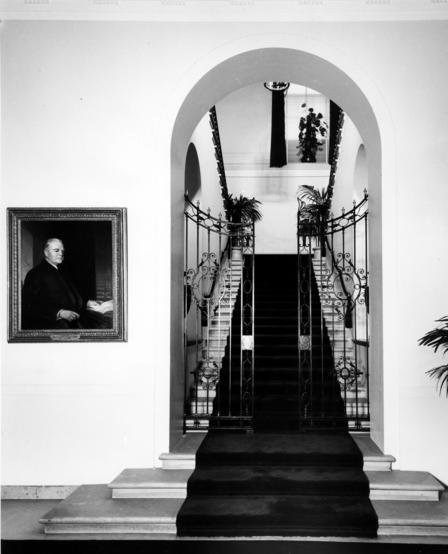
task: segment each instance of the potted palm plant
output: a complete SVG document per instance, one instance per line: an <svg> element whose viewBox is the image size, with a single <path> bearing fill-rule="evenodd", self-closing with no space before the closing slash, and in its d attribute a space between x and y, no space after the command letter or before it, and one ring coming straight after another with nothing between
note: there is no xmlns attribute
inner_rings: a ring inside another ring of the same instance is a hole
<svg viewBox="0 0 448 554"><path fill-rule="evenodd" d="M231 235L232 239L231 243L233 256L238 257L242 255L242 251L247 235L247 227L254 222L261 220L262 216L259 207L262 203L254 198L248 198L242 195L236 196L228 194L224 201L224 206L227 217L231 224Z"/></svg>
<svg viewBox="0 0 448 554"><path fill-rule="evenodd" d="M309 185L302 185L298 187L297 196L301 218L300 224L305 234L312 234L320 237L322 252L324 256L325 248L325 231L330 211L331 198L328 188L317 189Z"/></svg>
<svg viewBox="0 0 448 554"><path fill-rule="evenodd" d="M419 340L419 345L429 346L433 348L435 353L440 349L444 354L448 354L448 315L437 320L437 322L443 323L444 325L428 332ZM440 395L445 388L446 395L448 396L448 364L445 364L426 371L429 376L437 380Z"/></svg>
<svg viewBox="0 0 448 554"><path fill-rule="evenodd" d="M315 113L313 108L310 107L307 114L301 117L299 123L299 133L298 137L299 141L298 150L298 154L301 162L308 162L315 163L317 151L321 151L324 143L323 140L327 134L328 130L328 125L323 119L322 113ZM306 103L302 103L301 107L306 108Z"/></svg>
<svg viewBox="0 0 448 554"><path fill-rule="evenodd" d="M302 185L298 187L297 194L301 210L309 214L313 215L322 222L325 222L328 218L330 207L330 202L331 200L328 188L317 189L313 186L309 185Z"/></svg>

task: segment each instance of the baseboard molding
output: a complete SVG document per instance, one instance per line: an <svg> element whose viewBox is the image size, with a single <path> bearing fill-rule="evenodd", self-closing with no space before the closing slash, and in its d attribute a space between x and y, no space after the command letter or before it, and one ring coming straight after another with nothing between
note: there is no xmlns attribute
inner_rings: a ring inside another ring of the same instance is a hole
<svg viewBox="0 0 448 554"><path fill-rule="evenodd" d="M75 485L45 486L34 486L28 485L24 486L16 485L3 485L1 488L1 500L43 500L64 499L74 491L79 486Z"/></svg>

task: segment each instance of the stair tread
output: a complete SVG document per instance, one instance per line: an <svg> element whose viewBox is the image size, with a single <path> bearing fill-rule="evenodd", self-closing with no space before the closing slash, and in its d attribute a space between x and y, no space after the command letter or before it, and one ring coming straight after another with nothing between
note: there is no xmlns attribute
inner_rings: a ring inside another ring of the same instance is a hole
<svg viewBox="0 0 448 554"><path fill-rule="evenodd" d="M189 491L197 495L201 490L204 494L237 492L241 494L274 494L278 493L293 494L318 494L320 490L324 494L332 495L337 493L351 495L351 493L358 494L360 490L368 491L369 487L368 481L364 474L357 469L350 468L324 467L256 466L242 466L224 467L201 467L201 472L192 476L188 484Z"/></svg>
<svg viewBox="0 0 448 554"><path fill-rule="evenodd" d="M155 488L160 489L164 488L168 489L185 487L188 479L194 470L167 470L160 468L129 468L122 471L107 487L118 489L125 488Z"/></svg>
<svg viewBox="0 0 448 554"><path fill-rule="evenodd" d="M229 455L234 457L243 456L249 456L253 459L258 457L261 462L263 456L278 458L285 465L289 459L297 459L316 456L332 456L335 461L339 455L352 459L359 459L361 464L362 456L360 451L355 445L350 437L343 434L333 433L317 433L315 440L313 432L296 437L288 433L265 434L261 432L239 437L232 434L228 436L212 434L206 438L198 455L210 457L216 457ZM325 436L325 441L320 440Z"/></svg>
<svg viewBox="0 0 448 554"><path fill-rule="evenodd" d="M365 471L369 480L371 489L386 490L409 490L432 491L442 491L446 489L437 479L428 472L420 471L410 471L394 470L389 472L377 471Z"/></svg>
<svg viewBox="0 0 448 554"><path fill-rule="evenodd" d="M144 523L173 523L177 513L183 501L182 499L122 499L118 501L111 498L111 492L107 485L82 485L64 500L59 503L51 510L41 518L40 522L45 524L52 523L129 523L133 522Z"/></svg>

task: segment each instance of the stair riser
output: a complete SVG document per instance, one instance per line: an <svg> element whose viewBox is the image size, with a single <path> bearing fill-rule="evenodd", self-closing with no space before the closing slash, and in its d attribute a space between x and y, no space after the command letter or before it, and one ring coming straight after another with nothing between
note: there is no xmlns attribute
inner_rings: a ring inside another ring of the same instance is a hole
<svg viewBox="0 0 448 554"><path fill-rule="evenodd" d="M50 524L44 526L44 530L45 534L53 535L68 534L157 534L176 535L177 530L175 520L171 523L142 523L138 522L120 523L94 523Z"/></svg>
<svg viewBox="0 0 448 554"><path fill-rule="evenodd" d="M259 484L257 489L253 490L243 486L230 487L228 483L224 483L220 486L212 486L206 483L201 486L197 485L188 488L188 494L201 495L207 496L212 495L234 494L251 496L270 495L301 495L301 496L322 494L328 496L335 496L342 495L355 497L361 494L368 495L368 487L354 487L352 483L335 483L324 486L320 483L312 483L308 485L300 486L290 484L289 487L283 487L276 488L270 485Z"/></svg>
<svg viewBox="0 0 448 554"><path fill-rule="evenodd" d="M147 489L141 488L131 489L133 488L125 489L112 489L112 498L117 499L168 499L175 498L179 499L186 498L187 494L186 483L184 487L177 489L168 488L164 489Z"/></svg>

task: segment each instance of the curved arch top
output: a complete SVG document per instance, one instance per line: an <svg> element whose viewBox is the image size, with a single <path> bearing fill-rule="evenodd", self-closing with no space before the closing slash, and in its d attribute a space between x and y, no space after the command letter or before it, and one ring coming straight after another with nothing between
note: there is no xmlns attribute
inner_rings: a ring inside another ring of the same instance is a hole
<svg viewBox="0 0 448 554"><path fill-rule="evenodd" d="M270 80L286 80L308 86L319 91L334 101L346 111L359 130L370 153L375 142L380 145L379 135L381 127L381 141L394 144L393 131L387 107L375 84L369 77L366 68L353 63L353 56L330 44L305 36L270 34L265 35L250 35L223 45L197 61L179 80L179 86L172 99L178 106L178 115L174 124L171 143L173 148L184 133L190 136L196 124L212 105L234 90L255 83Z"/></svg>

